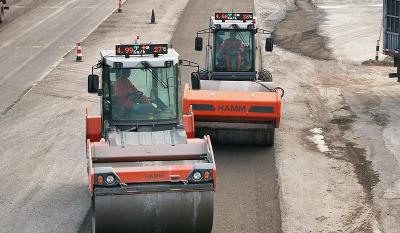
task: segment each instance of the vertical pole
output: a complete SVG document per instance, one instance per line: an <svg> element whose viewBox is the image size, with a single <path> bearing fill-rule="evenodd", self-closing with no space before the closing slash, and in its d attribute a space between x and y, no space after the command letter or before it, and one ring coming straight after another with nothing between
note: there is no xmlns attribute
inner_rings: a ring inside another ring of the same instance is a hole
<svg viewBox="0 0 400 233"><path fill-rule="evenodd" d="M382 19L381 23L381 27L380 30L379 35L376 46L376 52L375 61L377 62L379 61L379 57L380 43L382 35L383 27L385 20L384 21L385 16L384 13ZM385 11L384 8L383 11Z"/></svg>

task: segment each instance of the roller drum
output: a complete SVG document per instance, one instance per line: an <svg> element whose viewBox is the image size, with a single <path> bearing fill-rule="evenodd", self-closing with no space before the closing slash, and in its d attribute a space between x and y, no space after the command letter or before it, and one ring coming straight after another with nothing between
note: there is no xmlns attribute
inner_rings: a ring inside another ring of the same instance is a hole
<svg viewBox="0 0 400 233"><path fill-rule="evenodd" d="M274 138L275 130L274 128L266 129L258 129L260 130L254 129L230 129L216 128L196 127L195 131L196 133L196 137L203 137L203 135L209 135L213 143L220 144L246 145L253 145L270 146L274 146Z"/></svg>
<svg viewBox="0 0 400 233"><path fill-rule="evenodd" d="M171 191L169 192L157 192L125 194L111 194L94 196L93 203L93 232L98 233L195 233L209 233L212 231L213 217L213 191L193 191L175 192Z"/></svg>

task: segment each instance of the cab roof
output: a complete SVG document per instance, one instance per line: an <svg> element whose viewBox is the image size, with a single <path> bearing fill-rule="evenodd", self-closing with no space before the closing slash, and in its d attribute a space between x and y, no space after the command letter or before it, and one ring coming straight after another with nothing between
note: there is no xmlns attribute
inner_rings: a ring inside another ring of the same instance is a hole
<svg viewBox="0 0 400 233"><path fill-rule="evenodd" d="M165 67L166 62L172 62L173 65L176 65L179 61L179 55L173 48L169 48L167 54L161 54L156 57L152 54L142 55L130 55L128 58L123 55L116 55L116 50L101 50L100 53L102 59L108 66L114 67L114 63L122 63L123 68L139 68L143 67L142 62L146 62L154 67Z"/></svg>
<svg viewBox="0 0 400 233"><path fill-rule="evenodd" d="M245 20L247 21L239 20L218 20L213 16L211 16L211 20L210 22L212 27L217 27L215 26L220 25L221 29L234 29L234 25L236 24L237 25L239 29L248 29L248 25L254 25L255 29L256 27L255 21L256 23L256 17L255 17L251 20Z"/></svg>

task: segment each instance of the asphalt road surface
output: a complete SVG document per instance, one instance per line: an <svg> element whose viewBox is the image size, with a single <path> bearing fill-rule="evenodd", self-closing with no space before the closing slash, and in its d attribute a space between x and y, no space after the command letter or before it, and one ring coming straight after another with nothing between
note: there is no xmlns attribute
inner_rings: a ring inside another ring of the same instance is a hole
<svg viewBox="0 0 400 233"><path fill-rule="evenodd" d="M21 0L19 1L9 1L11 9L7 14L5 23L0 25L0 91L1 95L0 104L0 114L6 113L27 91L47 74L73 46L93 30L107 16L117 7L117 1L103 0L60 0L42 1Z"/></svg>
<svg viewBox="0 0 400 233"><path fill-rule="evenodd" d="M249 146L219 146L214 146L216 157L216 161L218 172L218 184L215 201L215 209L214 228L213 232L233 232L237 233L248 232L280 232L280 212L278 195L277 174L275 169L274 156L274 148L268 148ZM176 31L173 36L172 43L174 47L180 54L182 58L200 63L204 68L205 52L196 52L194 49L194 39L197 31L208 28L209 24L209 17L216 12L220 11L254 12L254 2L250 0L240 1L221 0L208 2L192 0L189 3L180 19ZM183 83L189 82L190 73L194 70L184 67L182 74ZM206 43L206 35L204 35L204 43Z"/></svg>

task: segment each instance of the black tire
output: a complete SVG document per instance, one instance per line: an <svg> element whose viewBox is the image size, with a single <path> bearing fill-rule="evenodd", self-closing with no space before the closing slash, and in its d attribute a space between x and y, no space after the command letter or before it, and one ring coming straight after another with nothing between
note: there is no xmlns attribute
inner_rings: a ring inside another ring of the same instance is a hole
<svg viewBox="0 0 400 233"><path fill-rule="evenodd" d="M191 74L191 84L192 90L199 90L201 88L200 83L200 81L198 73L195 72Z"/></svg>
<svg viewBox="0 0 400 233"><path fill-rule="evenodd" d="M209 79L208 74L209 72L206 70L201 70L199 73L199 79L202 80L208 80Z"/></svg>
<svg viewBox="0 0 400 233"><path fill-rule="evenodd" d="M259 78L258 76L259 80L260 80L264 82L272 82L273 78L272 80L272 74L267 70L264 69L260 71L259 74Z"/></svg>

